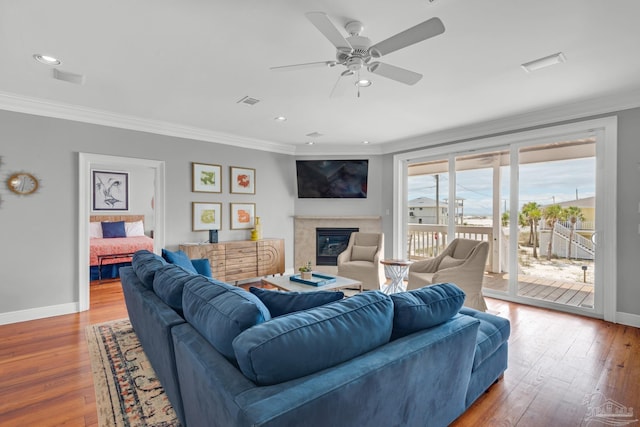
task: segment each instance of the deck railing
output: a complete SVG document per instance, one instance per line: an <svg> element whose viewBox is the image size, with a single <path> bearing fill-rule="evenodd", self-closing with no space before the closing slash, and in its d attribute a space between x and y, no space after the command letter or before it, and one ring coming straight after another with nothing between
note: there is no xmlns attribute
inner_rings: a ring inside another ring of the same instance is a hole
<svg viewBox="0 0 640 427"><path fill-rule="evenodd" d="M434 257L444 250L452 239L449 239L447 225L415 224L408 224L408 251L407 255L409 260L416 260ZM493 228L480 226L466 226L460 225L455 227L455 236L452 238L462 238L488 242L490 246L489 253L488 265L492 265L492 257L493 251L491 247L493 240Z"/></svg>

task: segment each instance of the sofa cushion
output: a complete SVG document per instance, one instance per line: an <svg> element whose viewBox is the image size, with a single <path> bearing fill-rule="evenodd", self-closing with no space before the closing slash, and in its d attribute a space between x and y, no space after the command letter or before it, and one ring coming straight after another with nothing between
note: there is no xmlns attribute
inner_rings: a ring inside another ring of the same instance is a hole
<svg viewBox="0 0 640 427"><path fill-rule="evenodd" d="M144 285L147 289L152 290L155 273L157 269L167 264L167 262L161 257L147 250L139 250L133 255L132 262L132 266L135 273L138 278Z"/></svg>
<svg viewBox="0 0 640 427"><path fill-rule="evenodd" d="M446 269L449 268L456 267L463 264L466 260L467 259L457 259L447 255L442 258L438 266L438 270Z"/></svg>
<svg viewBox="0 0 640 427"><path fill-rule="evenodd" d="M394 305L394 314L392 339L396 339L433 326L443 323L458 313L465 300L465 292L450 282L428 286L418 289L390 295Z"/></svg>
<svg viewBox="0 0 640 427"><path fill-rule="evenodd" d="M101 222L103 238L122 238L126 237L124 221L117 221L113 222Z"/></svg>
<svg viewBox="0 0 640 427"><path fill-rule="evenodd" d="M343 299L345 294L342 292L324 291L304 292L288 292L272 290L267 290L250 286L250 292L257 296L264 304L268 308L272 318L298 311L305 310Z"/></svg>
<svg viewBox="0 0 640 427"><path fill-rule="evenodd" d="M509 320L492 314L465 307L460 310L460 313L480 320L480 324L476 342L476 346L473 363L473 372L478 367L506 342L510 335L510 324Z"/></svg>
<svg viewBox="0 0 640 427"><path fill-rule="evenodd" d="M169 263L177 265L181 267L190 273L194 274L198 274L198 273L188 257L184 252L180 250L173 252L166 249L162 249L162 257Z"/></svg>
<svg viewBox="0 0 640 427"><path fill-rule="evenodd" d="M232 342L234 338L246 329L262 323L271 319L269 311L265 305L254 295L244 290L216 280L197 275L184 286L182 301L185 319L220 353L233 362L235 358Z"/></svg>
<svg viewBox="0 0 640 427"><path fill-rule="evenodd" d="M369 261L373 263L375 255L377 251L377 246L360 246L354 245L352 248L351 257L351 261Z"/></svg>
<svg viewBox="0 0 640 427"><path fill-rule="evenodd" d="M233 348L240 368L245 376L259 385L271 385L297 378L337 365L374 349L388 342L391 334L393 319L393 304L390 297L378 291L371 291L358 294L350 298L322 306L282 316L244 331L233 341Z"/></svg>
<svg viewBox="0 0 640 427"><path fill-rule="evenodd" d="M176 265L170 264L161 267L156 271L153 283L153 290L163 302L172 308L182 316L183 314L182 297L184 285L195 276Z"/></svg>

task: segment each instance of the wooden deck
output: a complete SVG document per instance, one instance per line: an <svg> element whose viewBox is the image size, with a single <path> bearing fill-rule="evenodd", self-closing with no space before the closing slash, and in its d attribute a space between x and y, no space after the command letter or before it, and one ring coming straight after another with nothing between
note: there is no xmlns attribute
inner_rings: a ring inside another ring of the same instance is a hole
<svg viewBox="0 0 640 427"><path fill-rule="evenodd" d="M518 295L577 307L593 307L594 301L594 289L592 284L588 283L552 280L533 276L519 275L518 280L519 284ZM484 278L484 288L502 292L508 292L508 273L485 273Z"/></svg>

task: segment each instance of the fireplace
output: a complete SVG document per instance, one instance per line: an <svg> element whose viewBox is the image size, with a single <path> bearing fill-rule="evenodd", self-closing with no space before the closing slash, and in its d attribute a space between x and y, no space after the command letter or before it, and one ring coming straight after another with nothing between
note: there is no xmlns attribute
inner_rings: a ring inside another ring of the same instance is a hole
<svg viewBox="0 0 640 427"><path fill-rule="evenodd" d="M358 232L360 228L316 228L316 265L333 266L337 266L337 256L347 248L350 236L352 232Z"/></svg>

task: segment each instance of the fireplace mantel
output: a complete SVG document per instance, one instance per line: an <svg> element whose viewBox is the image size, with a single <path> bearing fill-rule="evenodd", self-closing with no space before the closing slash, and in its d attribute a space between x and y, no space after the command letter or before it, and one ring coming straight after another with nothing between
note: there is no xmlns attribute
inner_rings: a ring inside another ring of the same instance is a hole
<svg viewBox="0 0 640 427"><path fill-rule="evenodd" d="M294 266L296 272L298 267L305 264L309 261L314 262L316 257L316 228L331 227L359 228L360 232L373 232L380 233L382 230L382 216L311 216L294 216ZM337 274L337 267L333 266L317 266L313 265L314 270L331 274Z"/></svg>

